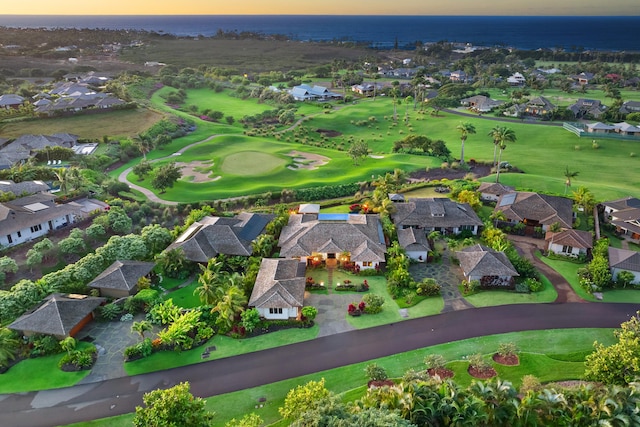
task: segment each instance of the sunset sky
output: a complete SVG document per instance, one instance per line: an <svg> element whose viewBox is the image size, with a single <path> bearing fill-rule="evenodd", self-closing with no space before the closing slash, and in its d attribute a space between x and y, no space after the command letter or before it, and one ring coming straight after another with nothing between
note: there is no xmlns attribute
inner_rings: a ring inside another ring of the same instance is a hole
<svg viewBox="0 0 640 427"><path fill-rule="evenodd" d="M459 0L452 2L437 0L405 0L398 2L383 0L251 0L238 1L218 0L115 0L103 1L69 0L58 2L47 0L28 0L24 1L2 0L0 7L0 14L63 15L162 15L182 14L186 15L251 14L259 15L268 14L289 14L312 15L316 14L339 15L632 15L636 16L640 14L639 0L547 0L525 1L503 0Z"/></svg>

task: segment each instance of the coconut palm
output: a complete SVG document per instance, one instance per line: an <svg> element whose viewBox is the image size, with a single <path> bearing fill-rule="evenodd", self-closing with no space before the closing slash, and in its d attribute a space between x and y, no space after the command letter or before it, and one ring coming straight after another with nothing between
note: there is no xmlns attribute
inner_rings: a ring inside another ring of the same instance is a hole
<svg viewBox="0 0 640 427"><path fill-rule="evenodd" d="M493 166L495 167L497 164L497 154L498 148L502 143L509 142L516 142L516 136L514 131L506 127L502 126L496 126L487 134L492 137L494 145Z"/></svg>
<svg viewBox="0 0 640 427"><path fill-rule="evenodd" d="M564 173L565 181L565 190L564 194L566 195L568 189L571 185L571 179L577 177L579 173L578 171L570 171L569 167L567 165Z"/></svg>
<svg viewBox="0 0 640 427"><path fill-rule="evenodd" d="M68 173L68 168L59 168L54 173L56 177L54 184L55 185L59 186L60 190L63 194L67 192L71 179L71 177Z"/></svg>
<svg viewBox="0 0 640 427"><path fill-rule="evenodd" d="M464 145L467 138L469 134L475 134L476 132L475 126L469 122L462 122L455 128L460 132L461 146L461 150L460 163L464 165Z"/></svg>

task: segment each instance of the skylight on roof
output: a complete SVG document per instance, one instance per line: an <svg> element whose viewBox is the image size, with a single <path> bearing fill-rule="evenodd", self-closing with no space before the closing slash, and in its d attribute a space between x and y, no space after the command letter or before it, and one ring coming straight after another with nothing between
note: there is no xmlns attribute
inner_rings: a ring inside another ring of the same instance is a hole
<svg viewBox="0 0 640 427"><path fill-rule="evenodd" d="M32 212L36 212L44 210L48 208L48 206L42 203L38 202L36 203L29 204L24 206L24 208L29 210Z"/></svg>
<svg viewBox="0 0 640 427"><path fill-rule="evenodd" d="M511 193L503 196L502 200L501 200L499 205L500 207L510 205L514 203L517 195L517 193Z"/></svg>

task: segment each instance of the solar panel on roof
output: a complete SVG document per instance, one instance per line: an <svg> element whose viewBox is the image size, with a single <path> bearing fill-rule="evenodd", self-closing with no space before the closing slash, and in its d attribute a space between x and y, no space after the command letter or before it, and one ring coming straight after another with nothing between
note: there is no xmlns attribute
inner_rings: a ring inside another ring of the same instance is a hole
<svg viewBox="0 0 640 427"><path fill-rule="evenodd" d="M501 200L499 205L500 207L510 205L514 203L517 195L516 193L511 193L503 196Z"/></svg>

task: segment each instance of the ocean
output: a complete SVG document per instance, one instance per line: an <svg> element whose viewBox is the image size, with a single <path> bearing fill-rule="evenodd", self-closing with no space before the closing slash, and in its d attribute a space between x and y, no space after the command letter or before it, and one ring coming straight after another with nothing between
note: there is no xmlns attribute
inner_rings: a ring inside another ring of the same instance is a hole
<svg viewBox="0 0 640 427"><path fill-rule="evenodd" d="M640 26L640 16L599 16L595 17L575 16L519 16L515 17L495 16L334 16L300 15L268 15L126 16L36 16L0 15L0 26L40 28L90 28L143 30L185 36L213 36L219 31L253 32L267 35L276 33L299 41L348 41L364 43L376 48L392 48L396 42L401 49L415 46L416 41L426 43L444 40L459 43L470 43L477 46L505 46L529 50L541 48L552 48L612 51L640 51L640 38L637 33Z"/></svg>

